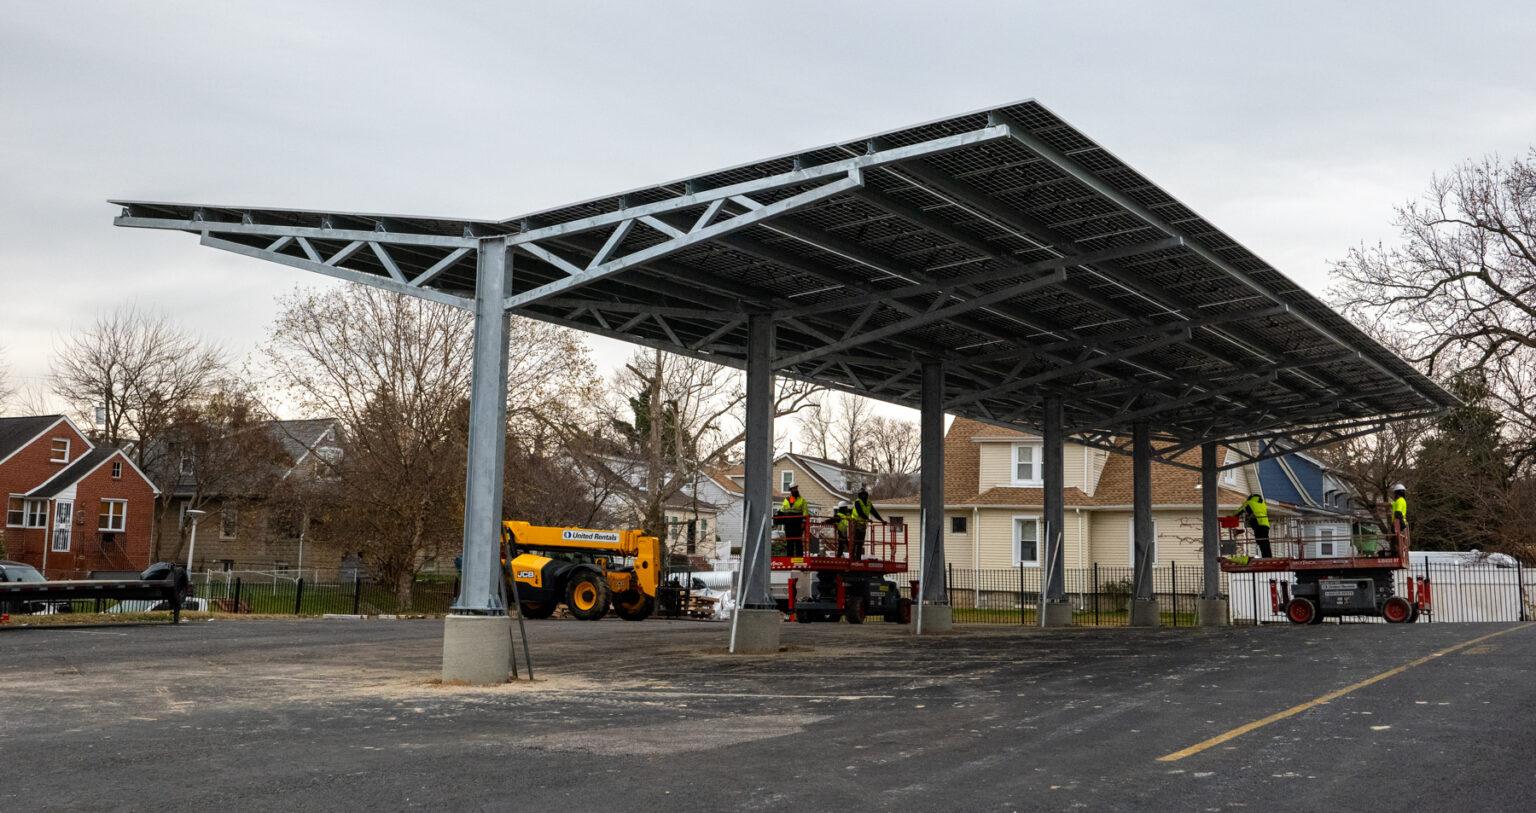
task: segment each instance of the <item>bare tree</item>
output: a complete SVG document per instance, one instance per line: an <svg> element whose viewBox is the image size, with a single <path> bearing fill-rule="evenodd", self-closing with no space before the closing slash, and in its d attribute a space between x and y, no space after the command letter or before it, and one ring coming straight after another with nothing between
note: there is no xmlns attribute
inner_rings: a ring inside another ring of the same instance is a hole
<svg viewBox="0 0 1536 813"><path fill-rule="evenodd" d="M0 345L0 413L4 412L9 405L11 400L16 394L18 389L11 377L10 369L5 360L5 352L4 347Z"/></svg>
<svg viewBox="0 0 1536 813"><path fill-rule="evenodd" d="M744 377L738 372L709 362L653 351L637 351L615 379L605 424L598 427L573 427L567 448L624 503L641 526L660 537L665 533L665 506L684 490L702 470L723 464L745 437L744 411L745 399ZM811 404L816 388L790 379L777 380L774 410L776 418L794 414Z"/></svg>
<svg viewBox="0 0 1536 813"><path fill-rule="evenodd" d="M332 467L339 503L330 510L324 532L363 551L373 572L394 586L400 605L408 607L415 577L424 567L458 552L461 540L473 321L471 315L459 309L360 286L322 292L298 291L286 297L265 351L275 390L310 414L336 417L343 429L342 453ZM513 397L508 420L516 450L536 449L546 427L560 427L593 393L586 379L593 370L585 347L563 329L523 319L512 319L510 326L509 388ZM517 490L520 477L536 476L516 467L509 472L510 489Z"/></svg>
<svg viewBox="0 0 1536 813"><path fill-rule="evenodd" d="M868 399L849 393L840 393L837 397L837 409L833 423L831 445L837 459L850 468L862 469L868 468L871 438L871 420L873 416L873 403Z"/></svg>
<svg viewBox="0 0 1536 813"><path fill-rule="evenodd" d="M1535 147L1523 158L1505 162L1495 157L1465 164L1433 180L1424 199L1398 208L1395 221L1402 239L1397 247L1359 247L1332 267L1336 282L1331 293L1344 312L1380 332L1395 334L1411 359L1439 377L1466 368L1482 370L1492 400L1501 407L1516 469L1527 468L1536 458L1536 151Z"/></svg>
<svg viewBox="0 0 1536 813"><path fill-rule="evenodd" d="M823 458L830 459L832 455L833 420L835 413L835 406L826 398L811 404L798 416L799 427L797 435L802 445L804 453Z"/></svg>
<svg viewBox="0 0 1536 813"><path fill-rule="evenodd" d="M189 527L180 522L180 509L205 510L216 500L227 510L237 510L267 497L280 477L286 457L280 440L269 431L269 416L249 392L225 382L205 399L180 407L154 441L159 447L146 456L154 463L144 471L164 490L155 519L159 528L178 528L174 549L162 550L161 535L155 534L152 560L179 559L188 540Z"/></svg>
<svg viewBox="0 0 1536 813"><path fill-rule="evenodd" d="M222 351L175 327L164 316L127 305L100 316L89 328L63 338L52 365L51 387L85 425L98 426L97 438L109 446L120 446L132 439L135 461L142 469L155 465L152 455L163 446L154 442L177 415L205 398L226 367Z"/></svg>
<svg viewBox="0 0 1536 813"><path fill-rule="evenodd" d="M1392 487L1413 478L1415 456L1434 425L1430 419L1416 419L1388 424L1379 432L1354 438L1316 450L1316 454L1348 485L1363 509L1369 512L1384 533L1391 530Z"/></svg>
<svg viewBox="0 0 1536 813"><path fill-rule="evenodd" d="M870 470L882 474L908 474L918 469L920 462L920 432L917 422L876 415L868 423L868 461Z"/></svg>
<svg viewBox="0 0 1536 813"><path fill-rule="evenodd" d="M324 532L352 542L368 559L370 570L394 587L400 604L409 606L414 579L424 562L452 549L462 526L462 489L465 455L472 318L462 310L358 286L322 292L296 292L284 298L265 353L277 389L310 414L336 417L343 429L342 455L333 463L339 501Z"/></svg>

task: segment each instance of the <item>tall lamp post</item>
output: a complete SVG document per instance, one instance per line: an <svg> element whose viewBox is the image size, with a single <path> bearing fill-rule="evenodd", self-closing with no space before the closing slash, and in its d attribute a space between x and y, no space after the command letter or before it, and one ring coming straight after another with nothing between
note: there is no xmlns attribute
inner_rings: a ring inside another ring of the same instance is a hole
<svg viewBox="0 0 1536 813"><path fill-rule="evenodd" d="M191 518L191 525L188 555L186 569L189 580L193 571L193 564L195 549L197 527L199 518L206 514L206 511L194 509L189 509L185 514Z"/></svg>

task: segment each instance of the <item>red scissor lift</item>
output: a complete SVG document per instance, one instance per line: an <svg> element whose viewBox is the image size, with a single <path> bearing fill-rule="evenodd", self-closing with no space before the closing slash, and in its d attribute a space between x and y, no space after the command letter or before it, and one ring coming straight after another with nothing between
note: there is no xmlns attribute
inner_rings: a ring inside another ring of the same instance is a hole
<svg viewBox="0 0 1536 813"><path fill-rule="evenodd" d="M1228 538L1225 547L1235 554L1220 558L1221 570L1228 573L1294 573L1295 583L1273 577L1269 582L1271 610L1296 624L1320 624L1324 618L1363 615L1380 617L1389 623L1413 623L1421 614L1431 612L1431 588L1428 576L1417 579L1410 574L1406 579L1406 596L1397 595L1394 573L1409 568L1409 529L1397 525L1379 547L1369 543L1373 535L1357 535L1349 538L1350 556L1318 556L1319 539L1300 530L1291 536L1270 536L1271 551L1292 554L1265 558L1249 558L1244 552L1258 550L1251 536L1239 528L1238 517L1221 517L1221 525Z"/></svg>
<svg viewBox="0 0 1536 813"><path fill-rule="evenodd" d="M817 516L776 515L771 570L796 573L789 579L787 597L778 602L780 609L797 622L837 621L839 616L854 624L862 623L868 615L878 615L889 623L911 623L912 601L901 596L896 582L887 577L907 572L907 526L873 521L865 523L865 539L861 551L853 551L852 539L839 540L836 529ZM808 594L800 597L801 578L810 579Z"/></svg>

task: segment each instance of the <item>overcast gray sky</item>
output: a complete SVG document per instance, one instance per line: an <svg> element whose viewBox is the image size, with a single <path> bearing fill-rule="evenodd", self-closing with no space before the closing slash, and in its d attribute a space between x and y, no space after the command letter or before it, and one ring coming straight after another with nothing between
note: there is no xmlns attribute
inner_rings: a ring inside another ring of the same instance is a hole
<svg viewBox="0 0 1536 813"><path fill-rule="evenodd" d="M302 272L204 249L186 235L114 229L109 197L479 217L507 216L1017 99L1037 98L1315 293L1325 286L1327 262L1357 242L1390 239L1391 207L1421 192L1432 174L1469 157L1523 151L1536 141L1536 7L1529 3L1358 3L694 2L601 3L293 2L80 3L0 1L0 344L21 384L41 384L57 336L123 301L158 308L240 356L255 347L274 312L273 295L315 280ZM610 364L624 348L604 341L599 356Z"/></svg>

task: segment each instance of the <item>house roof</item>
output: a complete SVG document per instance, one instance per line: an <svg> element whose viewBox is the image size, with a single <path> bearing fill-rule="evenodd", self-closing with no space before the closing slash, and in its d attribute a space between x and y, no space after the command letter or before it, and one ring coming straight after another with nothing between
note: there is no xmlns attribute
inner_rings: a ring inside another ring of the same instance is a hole
<svg viewBox="0 0 1536 813"><path fill-rule="evenodd" d="M51 415L0 417L0 460L7 458L25 446L56 423L64 419L64 415L55 414Z"/></svg>
<svg viewBox="0 0 1536 813"><path fill-rule="evenodd" d="M80 480L108 459L120 453L120 449L105 446L93 448L43 483L27 493L27 497L41 499L51 498Z"/></svg>
<svg viewBox="0 0 1536 813"><path fill-rule="evenodd" d="M744 486L734 478L744 476L744 468L739 465L727 467L711 468L705 468L705 474L725 491L734 494L744 494Z"/></svg>
<svg viewBox="0 0 1536 813"><path fill-rule="evenodd" d="M994 487L981 491L980 486L980 441L1034 440L1037 436L1026 432L1004 429L957 416L946 434L944 452L946 505L1043 505L1043 488ZM1068 507L1083 507L1124 505L1132 503L1132 478L1131 457L1123 455L1110 455L1093 496L1076 487L1064 488L1064 504ZM1153 462L1153 504L1164 505L1198 504L1200 500L1199 472ZM1223 485L1223 503L1236 503L1248 495ZM914 496L878 501L887 505L917 505L918 497ZM1197 448L1180 457L1179 461L1198 466L1201 451Z"/></svg>
<svg viewBox="0 0 1536 813"><path fill-rule="evenodd" d="M269 423L269 428L283 446L284 450L295 463L301 460L312 450L321 443L336 426L338 422L333 418L320 418L318 419L274 420Z"/></svg>
<svg viewBox="0 0 1536 813"><path fill-rule="evenodd" d="M1200 472L1154 461L1151 466L1152 486L1153 505L1188 505L1201 503ZM1094 502L1099 505L1130 505L1133 501L1133 470L1132 459L1129 455L1111 454L1107 459L1094 496ZM1223 484L1218 487L1222 496L1218 502L1238 504L1249 495L1240 490ZM1199 468L1201 449L1195 448L1179 456L1175 461Z"/></svg>

